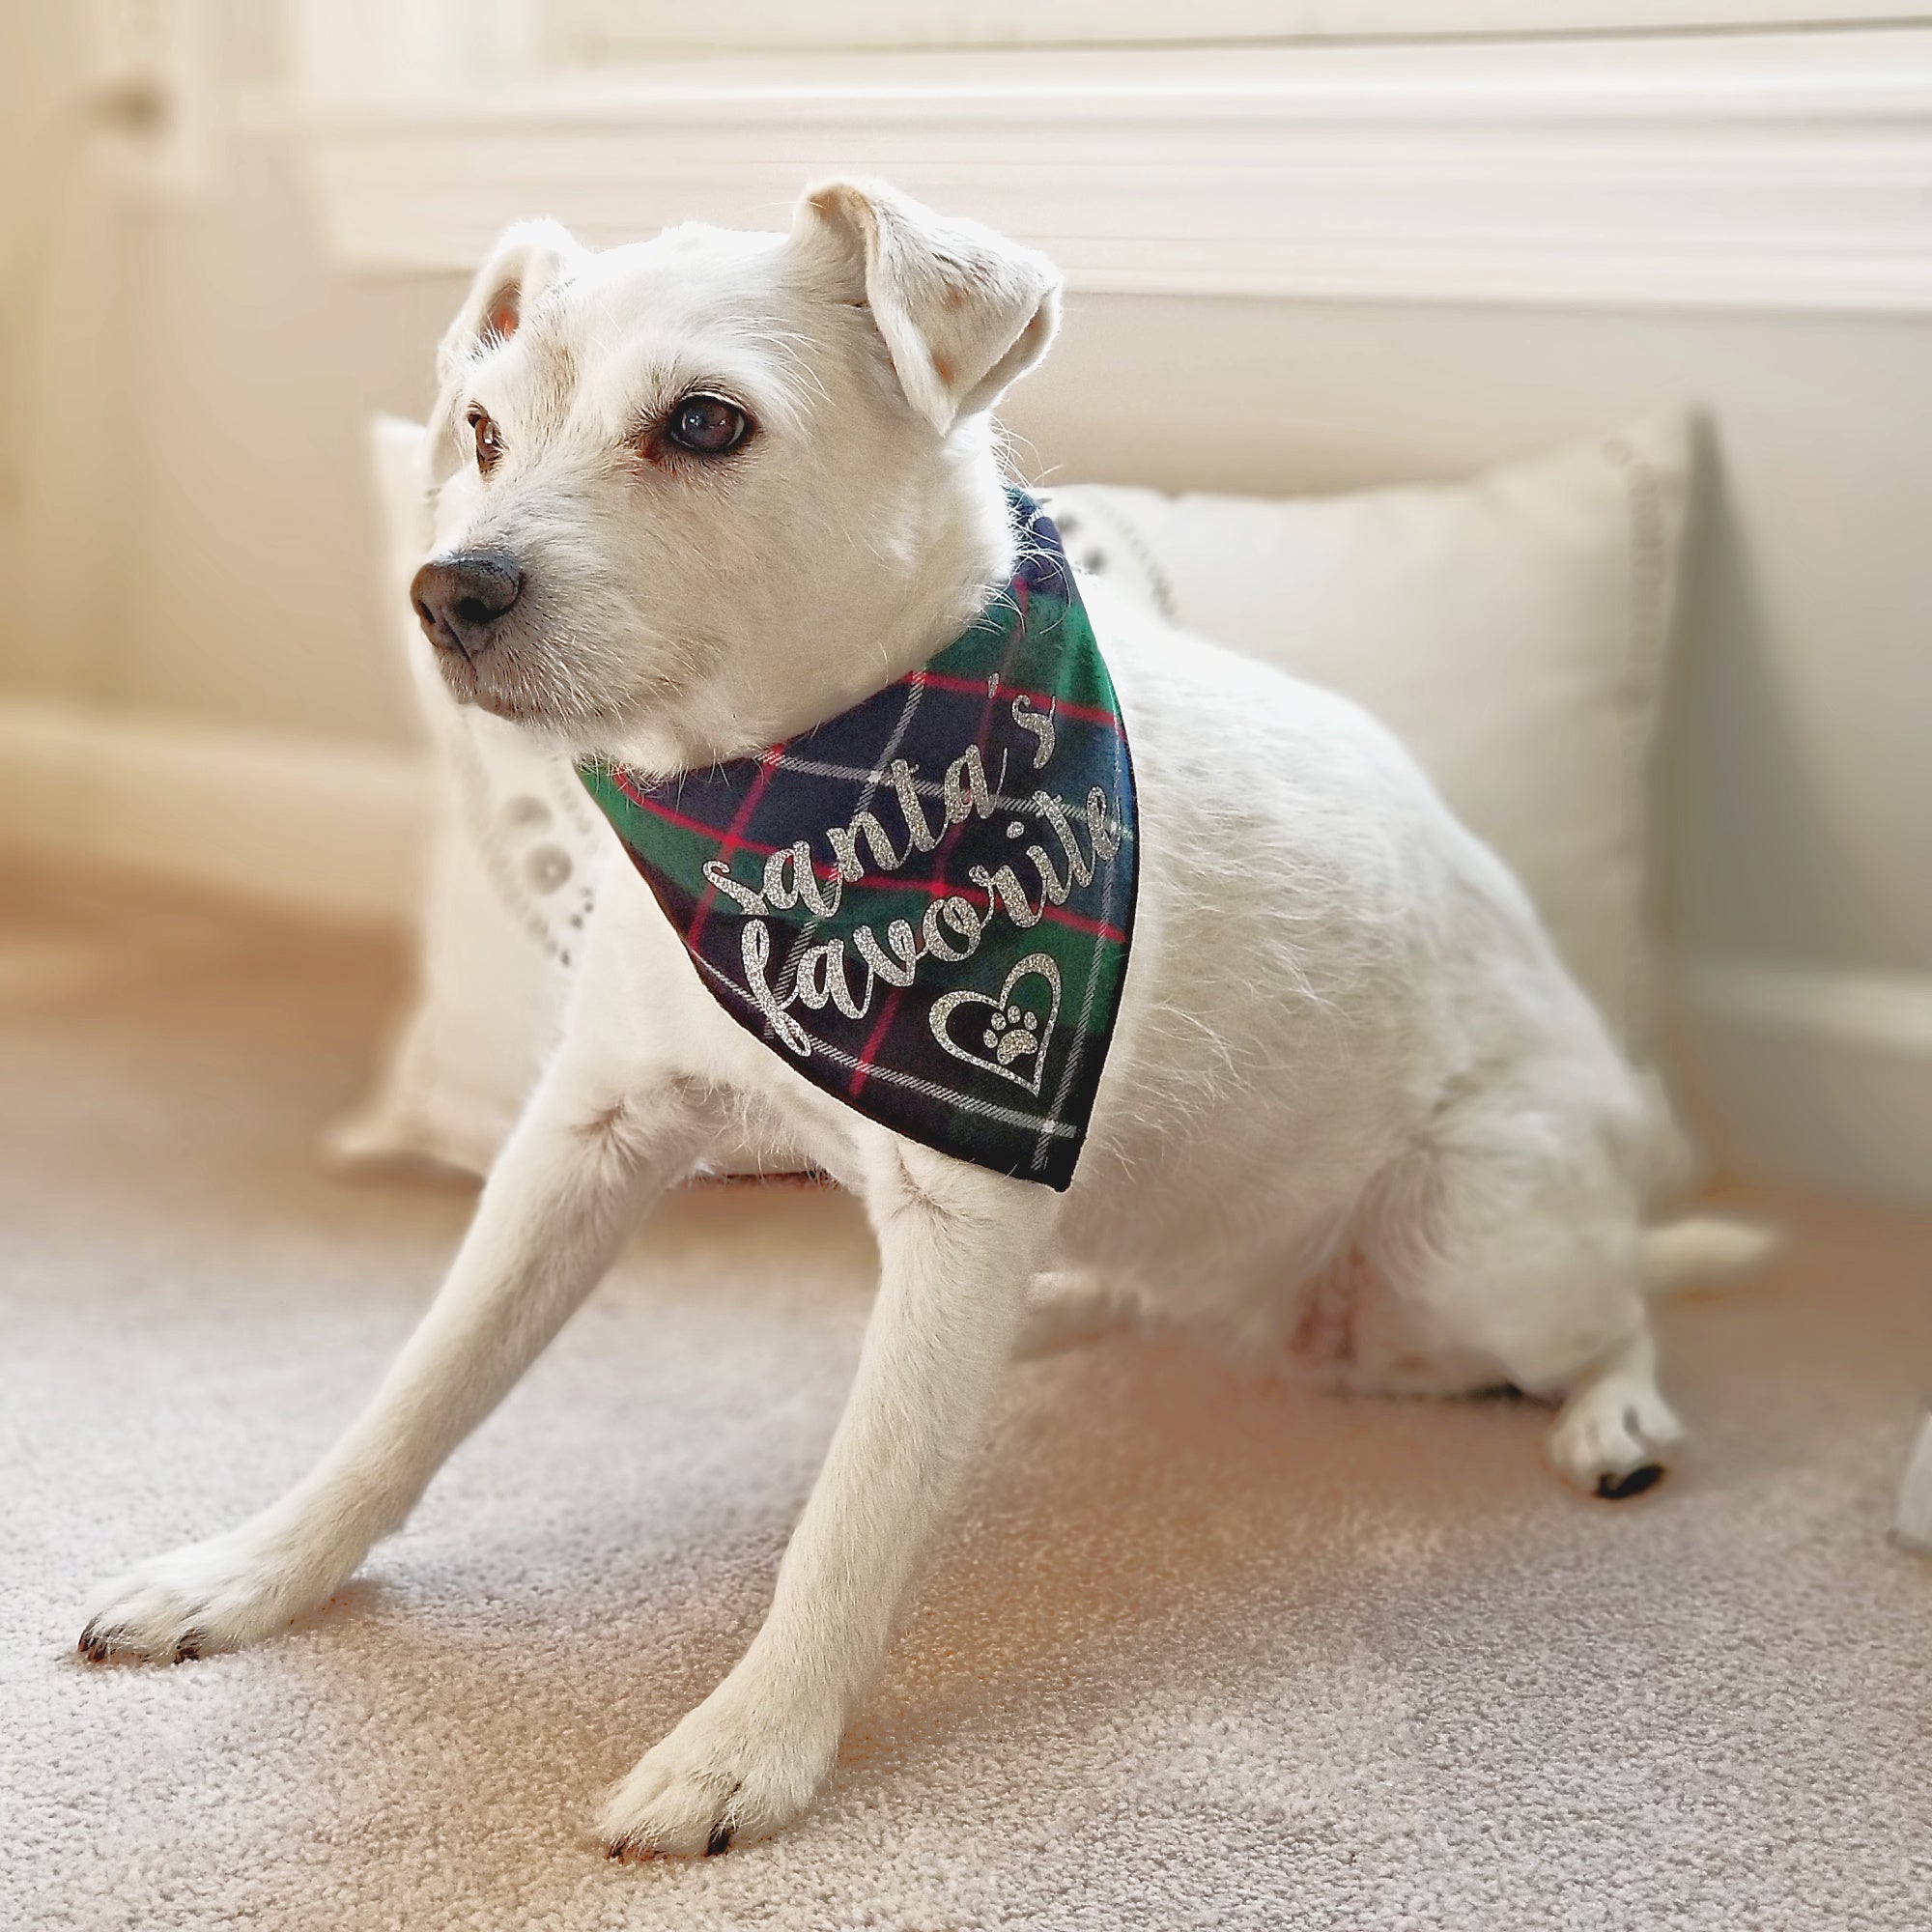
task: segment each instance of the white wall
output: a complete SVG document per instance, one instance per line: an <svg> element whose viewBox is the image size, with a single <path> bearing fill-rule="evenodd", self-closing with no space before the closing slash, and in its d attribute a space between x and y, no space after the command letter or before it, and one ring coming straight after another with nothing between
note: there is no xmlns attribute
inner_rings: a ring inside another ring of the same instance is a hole
<svg viewBox="0 0 1932 1932"><path fill-rule="evenodd" d="M1445 477L1675 403L1704 410L1713 432L1666 759L1669 908L1687 948L1932 970L1932 763L1922 749L1932 715L1932 329L1921 321L1751 315L1629 313L1087 298L1074 302L1054 360L1014 399L1008 415L1048 467L1115 480L1264 491L1328 490L1418 475Z"/></svg>
<svg viewBox="0 0 1932 1932"><path fill-rule="evenodd" d="M1044 472L1169 485L1286 492L1453 474L1677 401L1708 412L1713 443L1667 763L1667 904L1686 947L1932 972L1932 766L1920 745L1932 709L1932 575L1921 546L1932 509L1932 330L1917 320L1633 314L1087 296L1073 301L1056 355L1012 401L1009 418ZM319 257L284 143L259 135L243 142L235 178L211 201L127 213L122 249L52 319L56 343L99 333L96 290L113 289L120 367L68 372L63 405L84 427L43 424L41 450L57 458L35 501L34 535L57 537L60 622L12 610L0 677L132 708L338 736L405 739L408 702L376 605L361 426L371 409L421 412L431 347L461 288L453 278L342 279Z"/></svg>
<svg viewBox="0 0 1932 1932"><path fill-rule="evenodd" d="M15 684L56 684L86 673L98 639L96 579L103 556L98 534L111 521L115 486L105 450L113 426L112 341L117 341L128 232L118 208L90 192L80 177L81 143L75 105L81 59L77 9L0 8L0 567L9 593L0 602L0 674Z"/></svg>
<svg viewBox="0 0 1932 1932"><path fill-rule="evenodd" d="M242 139L233 174L215 199L146 214L132 241L130 382L138 396L128 451L136 502L125 534L125 576L99 652L100 694L120 704L327 735L399 739L407 734L406 694L376 602L374 513L367 487L366 419L377 409L422 414L432 352L461 291L457 281L346 283L320 257L286 141L270 135Z"/></svg>
<svg viewBox="0 0 1932 1932"><path fill-rule="evenodd" d="M0 559L15 591L0 609L0 685L123 707L334 736L403 740L408 719L376 608L362 428L372 409L422 410L430 352L455 298L455 282L349 283L322 260L288 136L230 128L206 190L180 197L128 195L90 163L84 144L52 131L80 128L81 52L70 10L44 4L9 14L0 56L0 127L12 130L0 174L0 287L16 316L18 412L8 430L23 493L0 511Z"/></svg>
<svg viewBox="0 0 1932 1932"><path fill-rule="evenodd" d="M1259 491L1328 490L1413 476L1447 476L1677 402L1708 412L1714 443L1660 789L1662 898L1683 953L1892 974L1932 988L1932 766L1920 749L1932 712L1932 330L1923 319L1085 295L1073 300L1056 356L1013 401L1010 423L1053 474ZM380 745L405 744L411 727L389 624L378 608L361 426L371 410L421 411L432 344L460 291L449 276L346 277L325 259L291 142L274 132L233 132L211 190L178 204L132 202L34 163L31 104L56 98L76 71L64 9L10 16L0 52L0 222L14 302L35 301L43 324L10 393L30 400L9 434L28 437L26 500L0 509L0 565L12 589L0 620L0 694L49 693L112 710ZM52 195L62 197L51 256L23 277L20 244Z"/></svg>

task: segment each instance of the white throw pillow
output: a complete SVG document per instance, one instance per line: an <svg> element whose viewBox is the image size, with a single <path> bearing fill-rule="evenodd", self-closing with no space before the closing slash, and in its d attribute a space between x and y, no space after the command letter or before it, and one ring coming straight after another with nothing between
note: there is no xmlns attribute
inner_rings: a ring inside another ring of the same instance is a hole
<svg viewBox="0 0 1932 1932"><path fill-rule="evenodd" d="M372 454L385 534L382 608L395 612L396 635L428 732L436 775L424 904L419 931L417 993L378 1093L362 1110L332 1130L329 1149L347 1161L420 1158L477 1173L487 1172L557 1037L573 953L594 899L595 874L612 841L567 762L537 750L516 726L452 700L412 614L407 586L429 543L430 523L423 428L397 418L378 417L371 428Z"/></svg>
<svg viewBox="0 0 1932 1932"><path fill-rule="evenodd" d="M1494 469L1465 483L1276 500L1077 484L1040 492L1079 570L1105 578L1184 626L1357 698L1402 735L1457 812L1516 868L1573 970L1640 1064L1651 1051L1652 991L1646 925L1646 764L1674 606L1690 467L1689 429L1675 417L1648 420L1602 440ZM401 591L424 540L420 430L386 419L376 430L379 479L393 539L389 595L436 748L440 804L422 937L423 989L382 1095L335 1143L349 1155L420 1154L481 1170L507 1130L556 1032L571 950L611 841L564 763L530 751L514 728L452 703L431 666Z"/></svg>
<svg viewBox="0 0 1932 1932"><path fill-rule="evenodd" d="M1638 1058L1648 1051L1653 1016L1646 910L1646 765L1674 606L1691 462L1688 425L1671 417L1648 420L1603 440L1491 470L1464 484L1371 490L1337 497L1273 500L1083 484L1042 492L1076 562L1188 628L1357 699L1399 734L1464 822L1504 857L1528 890L1571 969Z"/></svg>

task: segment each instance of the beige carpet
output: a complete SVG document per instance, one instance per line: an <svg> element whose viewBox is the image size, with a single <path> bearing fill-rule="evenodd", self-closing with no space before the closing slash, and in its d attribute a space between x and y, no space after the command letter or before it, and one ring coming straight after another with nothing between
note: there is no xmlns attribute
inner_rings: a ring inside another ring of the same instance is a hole
<svg viewBox="0 0 1932 1932"><path fill-rule="evenodd" d="M827 1195L724 1190L685 1197L440 1483L413 1523L310 1629L257 1652L168 1668L85 1668L71 1654L86 1585L153 1550L227 1525L294 1479L359 1402L431 1290L467 1214L461 1188L327 1179L310 1144L366 1069L395 973L381 949L13 882L0 899L0 1417L7 1505L0 1559L0 1926L55 1928L829 1927L1789 1928L1801 1932L1932 1926L1932 1569L1885 1542L1890 1492L1932 1377L1932 1230L1898 1215L1795 1203L1796 1244L1761 1285L1666 1316L1669 1384L1699 1434L1689 1463L1654 1496L1617 1508L1569 1497L1537 1465L1542 1414L1524 1405L1293 1404L1179 1350L1122 1341L1018 1372L1003 1435L815 1812L781 1839L694 1865L612 1866L585 1834L593 1796L714 1683L748 1636L841 1396L867 1303L867 1243L848 1202Z"/></svg>

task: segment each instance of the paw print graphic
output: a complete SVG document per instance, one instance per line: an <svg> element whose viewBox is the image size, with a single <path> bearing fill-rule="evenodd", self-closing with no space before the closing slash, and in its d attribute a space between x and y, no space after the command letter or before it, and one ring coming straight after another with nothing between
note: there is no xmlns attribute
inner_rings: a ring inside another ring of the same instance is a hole
<svg viewBox="0 0 1932 1932"><path fill-rule="evenodd" d="M996 1009L991 1016L984 1037L985 1047L1000 1066L1009 1066L1014 1061L1038 1052L1038 1015L1014 1005L1009 1005L1003 1009Z"/></svg>

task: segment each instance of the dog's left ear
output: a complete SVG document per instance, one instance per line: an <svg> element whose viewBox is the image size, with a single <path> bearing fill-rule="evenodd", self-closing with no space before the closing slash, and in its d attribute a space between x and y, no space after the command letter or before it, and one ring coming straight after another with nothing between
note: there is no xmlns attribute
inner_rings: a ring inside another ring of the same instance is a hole
<svg viewBox="0 0 1932 1932"><path fill-rule="evenodd" d="M505 230L479 270L464 302L438 347L437 371L440 393L430 420L435 451L431 467L432 480L440 483L457 461L455 412L469 365L479 350L517 334L526 310L547 291L573 275L590 252L556 221L540 219L522 221Z"/></svg>
<svg viewBox="0 0 1932 1932"><path fill-rule="evenodd" d="M792 237L795 247L827 256L844 274L853 298L868 304L906 398L942 437L961 418L987 410L1048 348L1058 324L1062 276L1047 258L972 221L946 218L880 183L838 181L810 190L800 205Z"/></svg>
<svg viewBox="0 0 1932 1932"><path fill-rule="evenodd" d="M518 332L525 310L550 288L571 276L589 252L560 223L545 218L517 222L502 233L476 274L469 294L438 348L438 375L445 382L464 364L479 343L506 339Z"/></svg>

